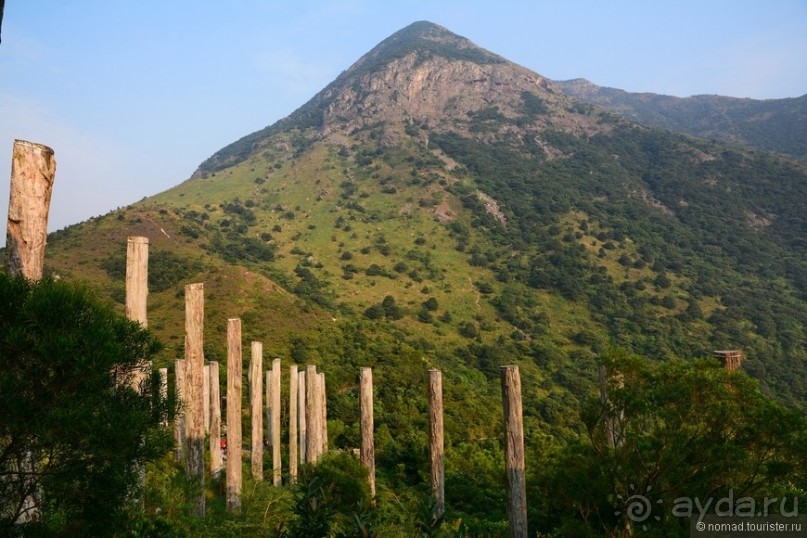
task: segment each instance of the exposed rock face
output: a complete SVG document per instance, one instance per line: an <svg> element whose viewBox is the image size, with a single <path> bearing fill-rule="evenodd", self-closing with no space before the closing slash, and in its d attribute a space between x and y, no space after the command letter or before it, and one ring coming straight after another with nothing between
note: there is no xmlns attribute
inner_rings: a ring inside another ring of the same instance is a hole
<svg viewBox="0 0 807 538"><path fill-rule="evenodd" d="M428 22L417 22L396 33L375 47L297 111L273 125L247 136L223 149L202 164L195 175L217 170L243 160L260 148L272 134L294 127L304 129L313 128L321 135L337 143L343 143L345 135L365 137L370 129L383 125L385 129L373 135L381 145L397 145L406 124L425 126L437 132L451 131L481 139L527 136L533 138L544 129L559 129L574 135L591 135L608 130L607 123L597 121L600 113L583 112L548 79L485 50L439 26ZM538 137L535 142L542 146L550 157L560 154Z"/></svg>

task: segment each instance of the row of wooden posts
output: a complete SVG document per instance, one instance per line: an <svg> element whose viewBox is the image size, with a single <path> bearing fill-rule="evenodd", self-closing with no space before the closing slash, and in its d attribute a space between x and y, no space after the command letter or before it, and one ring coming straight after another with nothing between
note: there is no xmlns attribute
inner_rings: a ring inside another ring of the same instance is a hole
<svg viewBox="0 0 807 538"><path fill-rule="evenodd" d="M196 482L195 512L202 517L205 512L204 479L204 439L209 434L210 472L219 474L223 466L220 441L221 419L218 362L205 363L203 351L204 285L197 283L186 286L185 358L175 361L175 388L183 403L183 412L174 425L177 442L177 455L186 462L188 473ZM51 190L55 174L53 150L42 145L18 140L14 145L7 239L7 258L10 272L35 281L41 279ZM292 481L297 477L297 460L315 463L328 448L325 377L310 364L303 372L291 364L289 371L289 476ZM507 494L511 536L527 537L526 501L521 387L518 366L503 366L501 372L505 433L505 464L507 476ZM227 322L227 429L226 500L229 511L240 510L242 479L242 347L241 320L236 318ZM442 378L440 370L429 370L429 393L431 480L432 494L436 501L435 516L445 511ZM129 237L127 247L126 292L126 316L147 328L148 262L148 237ZM263 474L262 344L254 341L251 348L250 381L250 405L252 424L252 475L260 480ZM360 368L361 437L360 461L368 470L371 493L375 497L375 483L372 369ZM280 400L281 359L274 359L271 371L265 373L267 416L273 454L273 484L281 485ZM137 389L150 376L151 366L144 361L129 381ZM161 394L168 396L168 370L161 369Z"/></svg>
<svg viewBox="0 0 807 538"><path fill-rule="evenodd" d="M219 364L213 361L205 366L203 352L204 286L199 282L185 287L185 359L175 360L175 390L183 404L184 413L175 420L174 429L178 460L185 460L189 475L195 479L198 491L195 501L196 513L201 516L205 514L204 483L204 438L209 435L210 473L216 477L222 470L221 435L221 400L219 396ZM289 480L293 483L297 477L297 462L315 463L328 449L326 390L325 375L310 364L301 372L297 363L289 366L288 434ZM265 376L266 419L272 451L273 485L280 486L282 482L280 423L281 391L281 359L274 358L271 370L263 371L262 342L252 342L249 374L251 430L251 473L254 479L263 480L263 449L264 391L262 385ZM501 371L506 439L505 450L511 532L512 536L526 536L526 498L520 374L517 366L504 366ZM241 319L234 318L227 321L227 422L226 503L229 510L240 510L242 481L241 385L243 369ZM445 512L442 375L440 370L429 370L429 392L431 492L435 500L435 517ZM359 452L360 462L367 468L370 493L375 498L375 469L372 368L360 368L361 445ZM148 238L129 237L127 253L127 313L138 311L147 291ZM168 369L161 369L162 391L167 394ZM129 289L140 290L140 298L129 303ZM129 282L130 277L142 279L140 283ZM130 261L141 268L130 267Z"/></svg>

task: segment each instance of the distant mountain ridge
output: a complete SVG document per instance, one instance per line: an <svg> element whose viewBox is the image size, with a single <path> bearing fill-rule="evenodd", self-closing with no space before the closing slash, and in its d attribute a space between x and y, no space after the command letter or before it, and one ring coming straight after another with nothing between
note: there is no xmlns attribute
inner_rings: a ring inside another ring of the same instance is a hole
<svg viewBox="0 0 807 538"><path fill-rule="evenodd" d="M807 94L794 98L760 100L712 95L698 95L684 98L650 93L635 93L613 88L599 86L579 77L569 81L552 81L571 97L622 115L640 123L747 148L773 152L792 157L803 161L807 160Z"/></svg>

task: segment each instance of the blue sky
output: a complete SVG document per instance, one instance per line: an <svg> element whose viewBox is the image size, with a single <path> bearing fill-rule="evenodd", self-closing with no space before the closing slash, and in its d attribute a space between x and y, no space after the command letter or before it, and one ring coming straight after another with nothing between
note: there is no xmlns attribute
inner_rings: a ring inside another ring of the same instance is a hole
<svg viewBox="0 0 807 538"><path fill-rule="evenodd" d="M201 161L232 141L288 115L384 38L414 21L429 19L485 48L554 80L584 77L601 86L674 95L715 94L765 99L801 96L807 92L807 0L586 1L582 0L485 1L305 0L290 1L124 0L6 0L0 48L0 171L0 223L6 219L11 148L15 137L53 146L58 164L49 229L55 230L162 191L186 179Z"/></svg>

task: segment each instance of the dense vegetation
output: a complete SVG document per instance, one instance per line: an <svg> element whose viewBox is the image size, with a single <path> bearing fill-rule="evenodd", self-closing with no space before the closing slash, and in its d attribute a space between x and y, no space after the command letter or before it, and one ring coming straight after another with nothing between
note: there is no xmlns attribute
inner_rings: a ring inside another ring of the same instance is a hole
<svg viewBox="0 0 807 538"><path fill-rule="evenodd" d="M521 72L512 81L529 80L524 88L504 88L493 78L477 109L459 115L349 117L324 127L324 111L343 90L358 100L373 90L367 82L392 59L416 50L421 60L436 54L474 69L503 68L498 59L433 25L418 23L380 46L291 116L222 150L202 166L195 178L155 197L51 235L47 272L66 278L88 280L121 306L126 235L147 235L151 242L149 326L165 343L154 364L167 367L183 355L183 284L205 282L205 357L224 363L226 318L241 317L246 341L263 341L265 354L301 365L316 364L327 376L330 457L295 488L276 488L247 480L242 514L226 515L220 479L208 483L209 515L203 522L190 516L184 474L169 456L150 465L143 535L354 535L499 536L506 532L499 367L519 364L523 385L530 516L534 531L561 536L611 535L627 528L625 499L637 488L669 506L677 495L719 496L729 489L749 495L794 495L804 491L804 410L807 403L807 245L803 240L805 168L787 160L637 126L560 95ZM447 516L433 521L429 499L426 376L433 366L444 371ZM373 367L378 491L375 507L368 502L362 471L348 453L359 445L358 368ZM704 358L725 347L744 350L743 373L728 374ZM667 511L645 524L659 536L685 535L689 531ZM607 402L598 400L597 373L603 363L624 385L612 384ZM611 447L603 428L622 416L623 443Z"/></svg>
<svg viewBox="0 0 807 538"><path fill-rule="evenodd" d="M105 536L124 532L140 520L136 499L143 494L138 490L139 470L148 462L162 456L171 445L170 434L158 425L172 416L171 405L156 398L157 386L147 382L138 393L128 384L141 361L154 355L158 345L146 331L112 311L85 288L48 280L35 284L0 272L0 501L0 534L12 536L12 529L27 536ZM40 517L34 519L25 498L39 498ZM13 526L20 516L29 523Z"/></svg>

